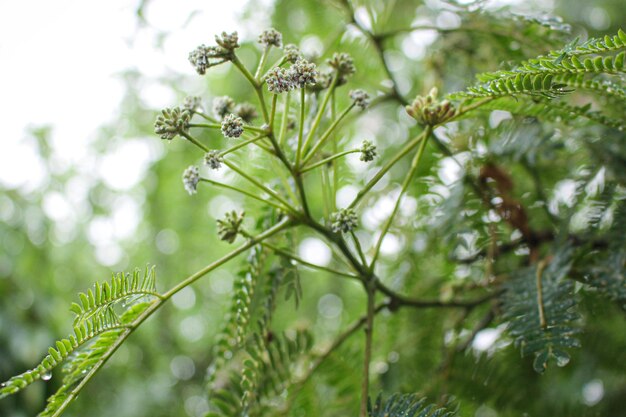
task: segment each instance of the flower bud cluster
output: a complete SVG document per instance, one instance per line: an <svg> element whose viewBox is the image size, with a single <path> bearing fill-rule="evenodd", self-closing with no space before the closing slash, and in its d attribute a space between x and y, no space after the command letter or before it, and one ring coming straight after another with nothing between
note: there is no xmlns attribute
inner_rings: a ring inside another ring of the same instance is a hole
<svg viewBox="0 0 626 417"><path fill-rule="evenodd" d="M249 103L245 102L238 105L235 110L235 114L241 118L245 123L251 123L254 119L258 117L258 113L255 106Z"/></svg>
<svg viewBox="0 0 626 417"><path fill-rule="evenodd" d="M184 172L182 178L183 184L186 191L191 195L195 194L197 191L197 185L200 180L199 171L196 166L189 166Z"/></svg>
<svg viewBox="0 0 626 417"><path fill-rule="evenodd" d="M237 31L230 34L223 32L222 35L215 35L217 46L209 46L201 45L189 53L188 59L192 65L200 75L204 75L207 69L211 67L233 59L234 55L234 50L239 47Z"/></svg>
<svg viewBox="0 0 626 417"><path fill-rule="evenodd" d="M268 46L273 46L279 48L282 46L282 34L276 30L271 28L262 32L259 37L258 42L263 45Z"/></svg>
<svg viewBox="0 0 626 417"><path fill-rule="evenodd" d="M315 85L317 81L316 79L319 74L314 63L311 63L304 59L298 59L288 70L280 67L275 67L268 71L265 79L270 92L277 94L289 91L296 88L305 88L306 86Z"/></svg>
<svg viewBox="0 0 626 417"><path fill-rule="evenodd" d="M337 86L342 85L346 83L348 77L355 73L356 69L354 65L354 61L350 55L346 53L334 53L332 57L326 61L337 73Z"/></svg>
<svg viewBox="0 0 626 417"><path fill-rule="evenodd" d="M437 88L432 88L428 96L417 96L411 105L406 106L407 113L422 125L435 126L442 123L451 118L456 114L456 110L452 104L447 100L439 101L437 99Z"/></svg>
<svg viewBox="0 0 626 417"><path fill-rule="evenodd" d="M293 83L289 71L283 68L279 67L274 67L267 72L266 78L266 82L269 91L273 93L278 94L289 91L293 88Z"/></svg>
<svg viewBox="0 0 626 417"><path fill-rule="evenodd" d="M210 150L205 154L204 159L204 163L210 168L214 170L218 170L221 166L223 161L223 157L220 155L220 151L216 150Z"/></svg>
<svg viewBox="0 0 626 417"><path fill-rule="evenodd" d="M287 44L283 49L285 59L292 64L299 60L303 58L303 54L297 46L293 44Z"/></svg>
<svg viewBox="0 0 626 417"><path fill-rule="evenodd" d="M304 59L299 59L291 66L289 71L295 88L304 88L308 85L313 85L316 83L316 79L318 72L314 63L310 63Z"/></svg>
<svg viewBox="0 0 626 417"><path fill-rule="evenodd" d="M232 98L228 96L224 96L220 97L216 97L213 101L213 112L216 117L221 120L225 118L228 115L234 112L236 104Z"/></svg>
<svg viewBox="0 0 626 417"><path fill-rule="evenodd" d="M331 228L334 233L340 233L338 232L346 233L351 231L358 226L358 218L355 212L352 208L343 208L336 212L331 215Z"/></svg>
<svg viewBox="0 0 626 417"><path fill-rule="evenodd" d="M245 216L245 212L238 213L234 210L231 212L227 212L224 217L224 219L217 220L218 236L219 234L220 239L229 243L233 243L237 236L240 232L241 225Z"/></svg>
<svg viewBox="0 0 626 417"><path fill-rule="evenodd" d="M364 162L369 162L373 161L377 154L376 146L372 143L370 141L364 140L359 150L361 154L360 156L360 160Z"/></svg>
<svg viewBox="0 0 626 417"><path fill-rule="evenodd" d="M233 114L228 114L223 120L221 126L221 131L224 136L230 138L237 138L241 136L244 131L243 126L243 122L242 118L237 116Z"/></svg>
<svg viewBox="0 0 626 417"><path fill-rule="evenodd" d="M192 112L199 111L197 112L202 112L203 110L202 104L201 97L197 96L189 96L184 99L183 104L183 108L188 110Z"/></svg>
<svg viewBox="0 0 626 417"><path fill-rule="evenodd" d="M154 130L156 134L160 135L161 139L167 140L171 140L182 132L184 132L188 129L191 116L190 110L176 107L177 108L167 108L162 110L162 114L157 117L154 126Z"/></svg>
<svg viewBox="0 0 626 417"><path fill-rule="evenodd" d="M356 105L362 109L364 109L368 107L370 103L370 98L368 93L363 90L358 89L356 90L351 90L349 93L350 98L352 99L355 104Z"/></svg>

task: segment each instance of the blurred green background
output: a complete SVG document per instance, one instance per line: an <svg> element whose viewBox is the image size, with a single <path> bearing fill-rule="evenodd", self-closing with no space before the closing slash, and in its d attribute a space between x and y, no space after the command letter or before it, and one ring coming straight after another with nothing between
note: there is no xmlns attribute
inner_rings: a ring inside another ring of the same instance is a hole
<svg viewBox="0 0 626 417"><path fill-rule="evenodd" d="M205 188L192 198L184 191L180 179L183 169L198 160L194 151L179 140L167 145L151 132L159 107L178 105L186 95L201 95L209 107L211 98L227 94L239 100L250 96L241 78L222 66L201 79L186 62L186 54L198 44L184 44L183 40L210 42L217 29L197 24L198 15L226 13L210 2L145 1L126 5L126 18L133 30L124 35L127 42L155 52L147 63L130 65L116 74L120 99L100 117L80 102L62 105L70 126L87 118L93 131L86 140L65 129L66 146L84 147L84 153L69 161L55 145L56 125L31 125L21 136L3 137L29 149L29 159L17 162L26 173L22 182L4 168L0 188L0 381L37 364L50 343L69 332L72 318L68 308L76 293L89 287L94 281L107 279L111 272L157 264L158 288L164 290L230 249L215 237L215 220L227 210L244 207L240 197ZM204 381L213 343L229 304L234 276L246 261L244 256L183 292L132 336L68 411L67 416L202 416L208 408ZM597 326L583 337L584 349L577 353L570 366L539 377L510 345L493 357L487 352L463 355L454 363L463 373L446 387L459 397L464 415L482 417L511 416L626 416L623 406L626 395L624 316L610 307L590 300L589 309L597 315ZM469 84L475 72L497 68L503 62L545 52L547 45L498 45L498 36L455 34L445 37L431 34L399 36L389 47L388 59L399 79L402 92L408 96L424 92L437 83L450 92ZM353 52L358 70L352 87L378 88L385 76L367 42L345 25L346 17L333 1L281 0L247 2L234 12L233 28L249 41L270 24L282 32L286 43L297 43L309 56L339 50ZM380 334L375 359L379 372L375 389L425 392L437 396L440 383L422 379L440 364L442 328L450 327L434 311L404 312L385 318L386 334ZM277 328L312 326L319 340L328 339L363 313L363 295L359 287L305 271L303 277L305 298L296 315L292 302L280 307L276 320ZM626 22L626 9L622 0L553 0L497 3L483 2L490 8L502 7L516 13L555 14L571 25L573 34L585 36L614 32ZM422 18L444 26L457 18L440 1L396 1L382 28L404 27ZM8 417L35 416L58 383L40 381L20 394L0 401L0 415ZM352 137L378 133L388 141L402 140L405 134L394 127L381 132L379 118L354 130ZM1 117L9 120L14 112L27 121L29 108L12 108ZM95 75L87 84L68 82L65 89L82 89L101 82ZM27 92L33 102L52 93L43 87ZM380 11L385 2L359 0L354 3ZM319 410L306 415L346 415L338 410ZM80 11L69 8L58 12L71 14L78 22L84 19ZM455 269L441 259L432 262L443 272ZM407 258L393 267L399 270L420 259ZM245 205L250 218L260 211L259 205ZM390 106L379 113L396 118L397 108ZM343 359L348 360L358 343L345 348ZM360 172L346 168L346 183ZM244 60L252 60L255 49L245 48ZM4 18L11 18L11 6L4 5ZM398 252L391 249L386 258L393 261ZM358 380L346 387L358 393ZM1 150L10 160L20 157ZM59 51L75 46L61 43ZM30 79L20 79L20 83L28 87ZM179 62L154 62L160 58ZM168 22L168 10L176 11ZM149 69L166 65L159 71Z"/></svg>

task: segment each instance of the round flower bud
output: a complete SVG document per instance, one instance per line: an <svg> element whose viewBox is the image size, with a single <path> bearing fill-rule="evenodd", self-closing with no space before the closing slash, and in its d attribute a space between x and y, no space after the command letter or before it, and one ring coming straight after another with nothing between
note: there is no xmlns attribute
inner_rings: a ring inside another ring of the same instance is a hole
<svg viewBox="0 0 626 417"><path fill-rule="evenodd" d="M191 195L195 194L197 191L197 185L200 180L199 171L196 166L189 166L184 172L182 178L183 184L186 191Z"/></svg>
<svg viewBox="0 0 626 417"><path fill-rule="evenodd" d="M370 103L370 98L368 93L362 90L358 89L356 90L351 90L349 93L350 97L356 105L362 109L364 109L368 107Z"/></svg>
<svg viewBox="0 0 626 417"><path fill-rule="evenodd" d="M294 84L291 75L291 73L283 68L278 67L274 67L268 71L266 77L266 81L269 91L273 93L278 94L284 92L289 91L294 88Z"/></svg>
<svg viewBox="0 0 626 417"><path fill-rule="evenodd" d="M296 45L292 44L287 44L283 49L284 55L286 60L292 64L303 57L303 55L299 48Z"/></svg>
<svg viewBox="0 0 626 417"><path fill-rule="evenodd" d="M214 170L218 170L221 166L222 165L223 159L218 150L211 150L205 154L204 159L204 163L210 168Z"/></svg>
<svg viewBox="0 0 626 417"><path fill-rule="evenodd" d="M231 97L227 96L220 97L216 97L213 101L213 112L218 119L223 119L229 114L233 113L235 108L235 102Z"/></svg>
<svg viewBox="0 0 626 417"><path fill-rule="evenodd" d="M236 107L236 115L242 118L245 123L251 123L254 119L258 117L258 114L255 106L249 103L242 103Z"/></svg>
<svg viewBox="0 0 626 417"><path fill-rule="evenodd" d="M183 108L188 110L191 111L198 111L202 112L202 105L201 98L197 96L189 96L184 99L183 104Z"/></svg>
<svg viewBox="0 0 626 417"><path fill-rule="evenodd" d="M309 85L313 85L316 83L316 79L318 72L314 63L310 63L304 59L299 59L290 67L289 72L291 76L292 81L295 87L299 88L303 88Z"/></svg>
<svg viewBox="0 0 626 417"><path fill-rule="evenodd" d="M225 137L232 138L236 138L240 137L243 133L243 122L242 118L237 116L233 114L228 114L223 120L221 125L221 129L222 133Z"/></svg>
<svg viewBox="0 0 626 417"><path fill-rule="evenodd" d="M338 232L346 233L351 231L358 226L358 218L356 214L353 209L349 208L344 208L335 213L331 214L331 228L334 233L340 233Z"/></svg>
<svg viewBox="0 0 626 417"><path fill-rule="evenodd" d="M369 141L365 140L362 144L360 149L359 149L361 154L360 156L360 160L364 162L371 162L377 155L376 146Z"/></svg>
<svg viewBox="0 0 626 417"><path fill-rule="evenodd" d="M263 31L259 37L258 42L266 46L274 46L280 48L282 45L282 34L276 30L272 28Z"/></svg>
<svg viewBox="0 0 626 417"><path fill-rule="evenodd" d="M157 117L154 126L154 130L156 134L160 135L161 139L167 140L171 140L179 134L187 130L189 126L191 115L190 111L186 109L176 108L167 108L162 110L162 114Z"/></svg>

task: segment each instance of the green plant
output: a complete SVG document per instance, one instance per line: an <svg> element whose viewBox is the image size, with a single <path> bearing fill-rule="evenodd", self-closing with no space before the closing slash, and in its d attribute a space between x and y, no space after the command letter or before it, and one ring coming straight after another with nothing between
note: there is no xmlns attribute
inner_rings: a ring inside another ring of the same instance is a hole
<svg viewBox="0 0 626 417"><path fill-rule="evenodd" d="M237 278L229 316L212 355L209 396L213 406L208 415L288 415L311 378L362 328L365 334L360 360L360 375L342 374L351 383L349 399L356 399L359 416L456 415L409 395L369 403L375 324L379 313L435 308L455 322L441 367L440 379L446 380L455 354L467 350L481 331L496 321L504 323L523 356L532 355L536 372L544 372L552 359L559 367L571 362L568 351L581 345L576 335L583 327L575 286L624 305L624 198L623 158L603 162L606 193L584 191L602 171L592 164L603 158L595 155L613 143L624 156L623 130L626 33L620 30L615 36L572 42L504 70L479 74L476 86L440 97L438 89L426 85L411 103L402 93L385 57L385 42L402 33L424 27L379 31L361 24L350 1L339 1L339 6L353 26L373 47L390 82L387 89L370 86L346 91L358 68L351 54L329 50L327 59L307 58L292 45L282 47L282 35L273 28L259 35L260 55L252 71L239 55L240 44L237 32L216 35L216 45L197 47L188 58L200 76L215 66L230 63L237 69L256 105L220 96L213 101L213 114L204 110L198 97L188 97L182 106L163 110L154 125L154 132L167 142L179 138L195 147L207 168L190 165L182 174L185 191L199 199L209 187L243 195L257 214L251 223L244 212L230 211L217 224L219 238L229 244L241 240L240 246L163 292L157 292L154 269L118 275L82 294L70 309L76 314L73 334L57 342L38 366L7 381L0 389L0 398L13 394L38 379L48 379L53 368L64 363L62 384L41 415L59 416L134 331L177 293L245 252L251 256ZM364 315L337 336L330 346L316 346L311 329L274 330L273 319L282 292L297 305L304 297L300 271L311 269L361 284L365 296ZM416 228L433 234L432 255L448 251L454 265L471 267L472 280L443 279L429 268L426 256L408 264L408 278L395 281L389 272L395 260L383 258L384 241L392 231L410 241ZM550 177L552 184L573 175L577 186L570 203L554 208L548 207L539 159L557 151L562 160L584 152L590 167L579 172L564 166L562 177ZM341 134L356 128L385 104L405 110L412 120L384 113L384 124L395 124L413 138L393 144L381 137L354 147ZM305 237L318 236L334 251L331 266L319 265L302 258L293 248ZM430 172L444 158L458 165L463 173L446 195L433 195ZM374 230L361 227L363 208L382 195L392 199L389 213ZM344 172L346 156L359 153L359 164L378 164L365 178L351 179ZM418 220L401 213L407 196L437 198L440 206L421 204ZM491 127L488 119L493 109L521 116ZM348 204L337 206L337 195L346 183L358 187ZM574 126L580 133L568 150L559 131ZM207 170L228 170L244 181L214 179ZM513 20L525 27L546 29L546 22L530 19ZM585 133L601 127L608 137L593 141ZM396 191L382 181L395 173L400 185ZM420 374L408 390L426 390ZM529 40L556 33L563 37L561 28L550 28ZM525 193L536 193L533 208L523 201ZM465 19L480 21L474 12L460 10ZM457 330L468 323L474 326L468 336ZM353 379L359 380L360 392L355 394ZM513 175L506 163L517 164ZM481 154L476 144L488 145Z"/></svg>

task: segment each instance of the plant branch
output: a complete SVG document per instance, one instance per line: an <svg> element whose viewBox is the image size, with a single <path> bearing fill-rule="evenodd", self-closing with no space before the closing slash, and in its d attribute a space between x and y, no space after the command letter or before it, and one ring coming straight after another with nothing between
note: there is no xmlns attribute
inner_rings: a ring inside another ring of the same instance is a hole
<svg viewBox="0 0 626 417"><path fill-rule="evenodd" d="M377 172L374 176L358 193L354 200L349 206L350 208L354 208L359 202L397 162L407 154L418 144L423 140L425 140L428 134L427 130L425 130L419 135L410 141L390 160Z"/></svg>
<svg viewBox="0 0 626 417"><path fill-rule="evenodd" d="M408 173L405 177L401 187L401 190L393 209L384 226L375 247L373 258L369 267L370 271L373 271L381 249L382 243L396 215L403 197L416 172L432 129L429 125L424 132L425 136L420 145L413 159Z"/></svg>
<svg viewBox="0 0 626 417"><path fill-rule="evenodd" d="M344 151L319 161L311 165L306 166L299 172L303 173L307 172L324 165L336 159L340 158L344 156L353 153L357 153L361 151L358 149L354 149L352 150Z"/></svg>
<svg viewBox="0 0 626 417"><path fill-rule="evenodd" d="M315 154L323 145L325 142L345 116L355 107L355 103L352 103L335 119L331 125L325 132L309 152L303 160L303 164L306 164Z"/></svg>
<svg viewBox="0 0 626 417"><path fill-rule="evenodd" d="M292 220L288 218L285 219L263 233L245 243L245 244L202 269L191 275L162 295L162 297L153 301L150 306L139 315L128 328L124 330L113 344L104 353L97 362L95 362L90 370L72 390L67 395L61 404L56 410L52 417L57 417L61 415L79 394L86 385L112 356L133 332L148 318L176 293L194 282L208 273L221 266L253 246L289 227L292 225Z"/></svg>

